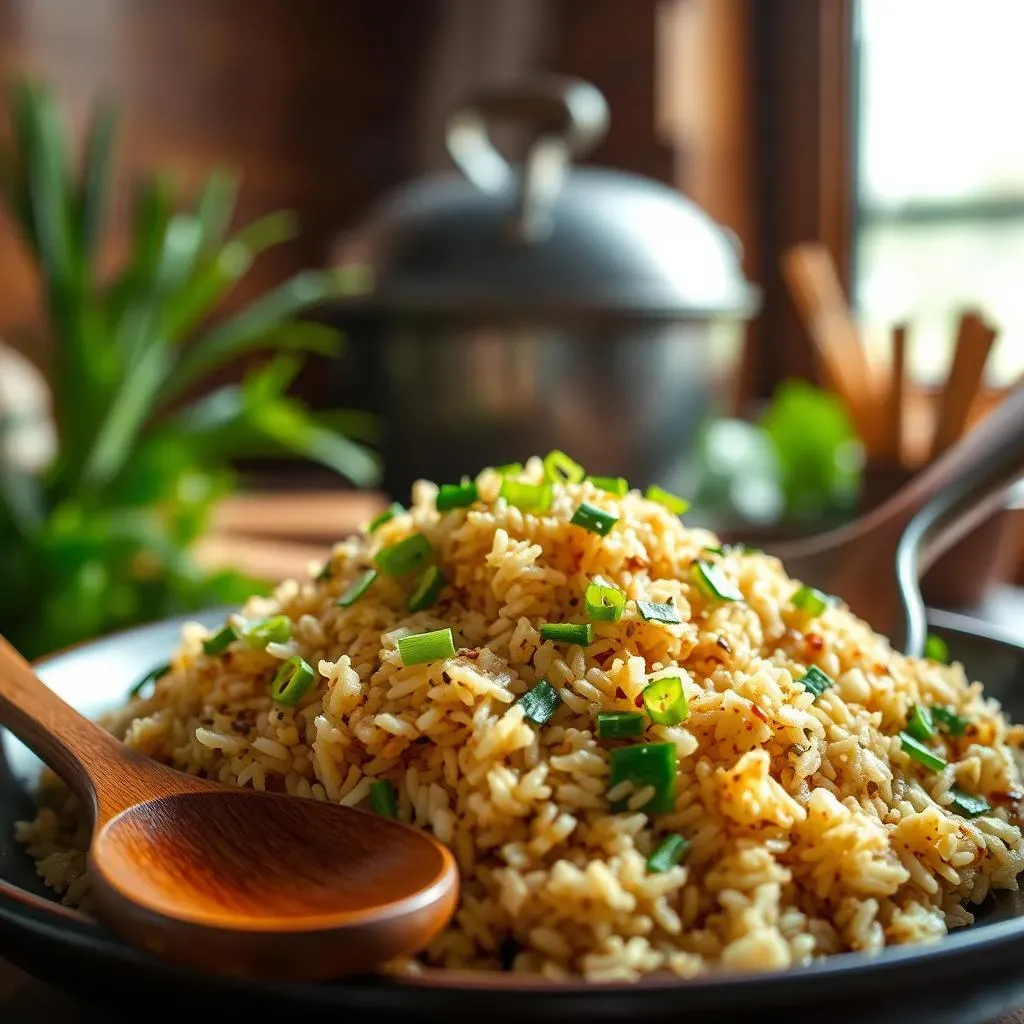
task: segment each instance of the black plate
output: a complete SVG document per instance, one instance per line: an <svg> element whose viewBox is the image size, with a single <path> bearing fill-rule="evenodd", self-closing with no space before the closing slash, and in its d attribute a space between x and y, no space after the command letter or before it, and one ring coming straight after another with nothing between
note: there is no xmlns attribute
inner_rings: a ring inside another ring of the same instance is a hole
<svg viewBox="0 0 1024 1024"><path fill-rule="evenodd" d="M464 1013L477 1019L530 1021L685 1020L689 1023L774 1019L774 1011L817 1015L825 1021L947 1021L965 1024L988 1021L1024 998L1024 900L1015 893L1001 893L982 908L977 924L933 945L892 950L874 958L848 953L805 968L769 975L720 976L692 982L650 981L635 985L593 986L517 982L506 976L439 976L414 984L362 979L327 985L244 984L171 968L128 947L87 919L54 903L35 875L30 861L13 840L13 821L32 813L26 787L39 765L12 737L3 733L0 761L0 953L45 980L113 1008L146 1013L156 1006L208 1020L228 1013L233 1020L285 1010L291 1019L321 1010L345 1015L334 1019L424 1021ZM90 714L119 701L140 672L165 660L178 641L180 621L135 630L57 655L40 664L40 675L75 706ZM933 625L946 637L953 652L1017 720L1024 719L1024 646L958 616L934 614ZM212 613L208 622L222 621L222 613Z"/></svg>

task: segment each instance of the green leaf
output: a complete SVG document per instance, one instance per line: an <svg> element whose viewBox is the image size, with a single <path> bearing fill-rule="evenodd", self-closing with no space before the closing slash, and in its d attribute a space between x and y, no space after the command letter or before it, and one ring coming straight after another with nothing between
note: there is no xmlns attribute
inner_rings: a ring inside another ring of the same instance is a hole
<svg viewBox="0 0 1024 1024"><path fill-rule="evenodd" d="M12 220L20 230L26 244L35 252L35 245L31 211L24 184L13 154L8 148L0 145L0 193Z"/></svg>
<svg viewBox="0 0 1024 1024"><path fill-rule="evenodd" d="M77 243L80 261L87 279L89 266L96 250L102 225L105 206L110 185L114 135L116 124L115 112L110 104L101 102L95 110L90 125L86 142L82 173L76 199Z"/></svg>
<svg viewBox="0 0 1024 1024"><path fill-rule="evenodd" d="M202 226L204 246L219 245L223 240L233 215L239 186L238 175L220 170L212 173L199 197L196 206L196 215Z"/></svg>

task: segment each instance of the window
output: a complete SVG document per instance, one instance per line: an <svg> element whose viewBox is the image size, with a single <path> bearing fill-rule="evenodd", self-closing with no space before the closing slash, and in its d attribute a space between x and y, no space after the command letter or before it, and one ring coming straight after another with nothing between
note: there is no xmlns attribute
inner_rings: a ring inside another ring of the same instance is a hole
<svg viewBox="0 0 1024 1024"><path fill-rule="evenodd" d="M853 296L870 348L885 352L892 324L905 319L910 326L912 373L921 384L939 383L947 373L958 313L967 306L979 307L1001 332L988 368L990 385L1010 385L1024 370L1024 130L1019 112L1024 89L1024 1L1010 0L856 0L854 100L857 130Z"/></svg>

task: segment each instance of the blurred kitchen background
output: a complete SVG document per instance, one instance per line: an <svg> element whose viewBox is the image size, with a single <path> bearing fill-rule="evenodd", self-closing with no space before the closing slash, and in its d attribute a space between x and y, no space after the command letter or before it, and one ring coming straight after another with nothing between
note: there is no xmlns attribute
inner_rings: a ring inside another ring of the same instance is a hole
<svg viewBox="0 0 1024 1024"><path fill-rule="evenodd" d="M968 430L1024 375L1024 136L1014 128L1024 68L1016 53L1024 12L1013 0L538 0L0 0L0 78L10 85L0 131L0 486L0 629L33 655L115 628L236 598L317 563L331 542L407 492L416 475L451 481L480 468L561 447L593 471L678 489L693 500L692 520L751 537L823 530L874 505ZM1024 555L1014 495L1004 512L931 573L930 599L1016 624Z"/></svg>

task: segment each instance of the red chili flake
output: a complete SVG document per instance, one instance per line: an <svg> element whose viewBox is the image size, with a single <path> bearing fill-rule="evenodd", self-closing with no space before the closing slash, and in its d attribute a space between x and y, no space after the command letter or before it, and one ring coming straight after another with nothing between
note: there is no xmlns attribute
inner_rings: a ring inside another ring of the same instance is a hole
<svg viewBox="0 0 1024 1024"><path fill-rule="evenodd" d="M479 659L480 653L479 649L462 648L457 651L457 656L472 660Z"/></svg>
<svg viewBox="0 0 1024 1024"><path fill-rule="evenodd" d="M616 699L625 699L626 695L625 691L621 687L617 687L615 693Z"/></svg>
<svg viewBox="0 0 1024 1024"><path fill-rule="evenodd" d="M642 709L644 706L643 696L641 692L634 700L635 707Z"/></svg>
<svg viewBox="0 0 1024 1024"><path fill-rule="evenodd" d="M763 722L767 724L768 720L767 716L763 710L756 704L751 704L751 710L755 717L759 718Z"/></svg>
<svg viewBox="0 0 1024 1024"><path fill-rule="evenodd" d="M990 801L1002 804L1008 804L1018 802L1024 799L1024 793L1017 791L998 791L988 794Z"/></svg>
<svg viewBox="0 0 1024 1024"><path fill-rule="evenodd" d="M807 634L805 638L805 642L808 648L813 651L819 652L823 649L824 643L822 637L816 634Z"/></svg>

